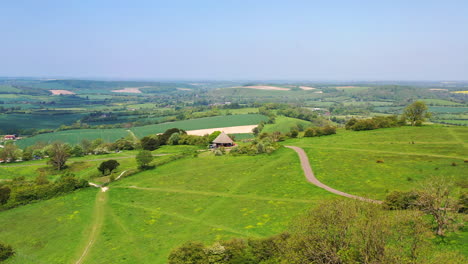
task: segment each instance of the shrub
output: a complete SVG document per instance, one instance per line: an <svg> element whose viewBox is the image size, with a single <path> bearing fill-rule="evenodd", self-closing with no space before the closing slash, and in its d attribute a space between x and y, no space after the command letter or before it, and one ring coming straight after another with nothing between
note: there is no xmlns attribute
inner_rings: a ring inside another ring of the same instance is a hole
<svg viewBox="0 0 468 264"><path fill-rule="evenodd" d="M98 168L97 169L104 175L112 173L112 171L116 169L120 164L115 160L109 160L102 162Z"/></svg>
<svg viewBox="0 0 468 264"><path fill-rule="evenodd" d="M0 262L1 262L9 258L15 254L15 253L12 247L11 246L0 243Z"/></svg>
<svg viewBox="0 0 468 264"><path fill-rule="evenodd" d="M387 195L387 196L383 204L385 209L392 210L399 210L408 209L414 207L417 199L418 199L418 195L417 193L412 191L408 192L405 192L395 191Z"/></svg>

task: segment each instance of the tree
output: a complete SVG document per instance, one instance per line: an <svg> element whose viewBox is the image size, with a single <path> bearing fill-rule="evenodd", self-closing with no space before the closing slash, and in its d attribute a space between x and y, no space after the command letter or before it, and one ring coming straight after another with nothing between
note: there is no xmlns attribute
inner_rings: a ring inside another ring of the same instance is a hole
<svg viewBox="0 0 468 264"><path fill-rule="evenodd" d="M136 161L140 169L141 168L146 168L152 162L154 158L152 155L151 151L145 150L141 150L136 156Z"/></svg>
<svg viewBox="0 0 468 264"><path fill-rule="evenodd" d="M116 169L120 164L115 160L109 160L102 162L98 168L97 169L104 175L108 173L108 174L112 173L112 171Z"/></svg>
<svg viewBox="0 0 468 264"><path fill-rule="evenodd" d="M157 136L146 136L141 139L141 145L144 150L152 151L157 149L158 147L159 149L160 144L159 140Z"/></svg>
<svg viewBox="0 0 468 264"><path fill-rule="evenodd" d="M87 139L83 139L80 144L83 150L84 154L88 154L91 153L93 149L92 148L92 143Z"/></svg>
<svg viewBox="0 0 468 264"><path fill-rule="evenodd" d="M58 170L62 170L65 166L66 162L70 156L70 146L66 144L58 142L56 142L51 145L47 151L49 155L50 159L48 163L55 167Z"/></svg>
<svg viewBox="0 0 468 264"><path fill-rule="evenodd" d="M75 157L80 157L84 156L84 151L82 147L82 146L79 145L75 145L71 150L71 155L73 155Z"/></svg>
<svg viewBox="0 0 468 264"><path fill-rule="evenodd" d="M15 253L12 247L11 246L0 243L0 262L1 262L7 259L15 254Z"/></svg>
<svg viewBox="0 0 468 264"><path fill-rule="evenodd" d="M422 190L418 192L418 197L415 203L417 207L423 212L432 216L437 226L436 234L440 236L444 236L446 231L455 220L456 213L458 210L458 201L452 197L451 193L453 188L453 184L442 177L433 177L422 186Z"/></svg>
<svg viewBox="0 0 468 264"><path fill-rule="evenodd" d="M170 145L178 145L180 138L180 134L176 132L177 133L173 133L169 138L167 142Z"/></svg>
<svg viewBox="0 0 468 264"><path fill-rule="evenodd" d="M408 120L409 120L412 126L419 125L421 125L424 120L429 117L430 117L430 113L426 111L429 109L428 108L426 104L424 102L420 101L416 101L404 108L403 116Z"/></svg>
<svg viewBox="0 0 468 264"><path fill-rule="evenodd" d="M9 144L5 144L3 149L0 150L0 159L2 159L6 162L13 162L17 160L21 155L21 152L16 145L12 143L7 143Z"/></svg>

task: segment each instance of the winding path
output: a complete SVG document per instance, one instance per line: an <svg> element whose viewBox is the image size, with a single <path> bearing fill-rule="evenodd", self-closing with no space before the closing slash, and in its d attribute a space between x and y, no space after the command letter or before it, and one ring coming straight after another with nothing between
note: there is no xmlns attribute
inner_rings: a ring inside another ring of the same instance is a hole
<svg viewBox="0 0 468 264"><path fill-rule="evenodd" d="M302 168L306 177L309 182L321 188L338 195L345 197L373 203L381 204L383 202L382 201L370 199L346 193L343 192L332 188L320 182L315 176L310 165L310 163L307 155L303 149L295 146L285 146L288 148L292 149L298 154Z"/></svg>

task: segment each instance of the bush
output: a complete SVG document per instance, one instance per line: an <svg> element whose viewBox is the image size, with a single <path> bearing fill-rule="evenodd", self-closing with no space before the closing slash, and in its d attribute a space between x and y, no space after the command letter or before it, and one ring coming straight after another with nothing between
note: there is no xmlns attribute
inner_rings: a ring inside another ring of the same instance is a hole
<svg viewBox="0 0 468 264"><path fill-rule="evenodd" d="M361 119L359 120L355 118L351 118L345 125L345 128L348 130L360 131L365 130L371 130L380 128L384 128L397 127L402 125L402 122L399 121L397 116L393 115L394 116L378 116L368 119Z"/></svg>
<svg viewBox="0 0 468 264"><path fill-rule="evenodd" d="M208 263L208 257L204 249L204 245L199 242L187 242L178 248L174 249L170 254L168 258L168 264L189 264Z"/></svg>
<svg viewBox="0 0 468 264"><path fill-rule="evenodd" d="M383 204L385 209L392 210L400 210L409 209L415 206L416 201L418 198L418 194L415 192L409 191L411 192L405 192L395 191L387 195L387 196Z"/></svg>
<svg viewBox="0 0 468 264"><path fill-rule="evenodd" d="M5 260L9 258L15 254L15 253L12 247L11 246L0 243L0 262Z"/></svg>
<svg viewBox="0 0 468 264"><path fill-rule="evenodd" d="M145 150L141 150L136 156L136 161L140 169L148 168L149 164L153 161L154 157L152 155L151 151Z"/></svg>
<svg viewBox="0 0 468 264"><path fill-rule="evenodd" d="M98 168L97 169L103 174L101 175L111 174L113 170L115 170L120 164L115 160L108 160L103 162L102 162Z"/></svg>

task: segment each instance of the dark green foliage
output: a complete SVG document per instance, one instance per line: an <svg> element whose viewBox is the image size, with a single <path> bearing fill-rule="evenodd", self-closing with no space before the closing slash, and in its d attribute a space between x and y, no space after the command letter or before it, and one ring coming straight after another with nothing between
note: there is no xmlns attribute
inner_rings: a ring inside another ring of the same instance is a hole
<svg viewBox="0 0 468 264"><path fill-rule="evenodd" d="M180 129L176 128L173 128L166 130L164 133L158 136L159 141L161 145L165 145L168 144L168 141L172 134L177 133L178 133L181 135L186 134L185 130Z"/></svg>
<svg viewBox="0 0 468 264"><path fill-rule="evenodd" d="M0 243L0 262L1 262L9 258L15 254L15 253L12 247L11 246Z"/></svg>
<svg viewBox="0 0 468 264"><path fill-rule="evenodd" d="M98 168L97 169L104 175L112 173L112 171L116 169L120 164L115 160L109 160L102 162Z"/></svg>
<svg viewBox="0 0 468 264"><path fill-rule="evenodd" d="M168 264L198 264L198 263L202 264L208 263L208 257L204 249L204 245L199 242L188 242L178 248L174 249L170 254L168 260Z"/></svg>
<svg viewBox="0 0 468 264"><path fill-rule="evenodd" d="M152 151L157 149L161 145L159 140L157 136L146 136L141 139L141 145L144 150Z"/></svg>
<svg viewBox="0 0 468 264"><path fill-rule="evenodd" d="M112 144L111 149L114 150L131 150L135 149L135 143L132 139L128 138L120 138Z"/></svg>
<svg viewBox="0 0 468 264"><path fill-rule="evenodd" d="M215 137L218 137L221 133L221 131L216 131L212 132L209 136L209 142L211 142L217 138Z"/></svg>
<svg viewBox="0 0 468 264"><path fill-rule="evenodd" d="M84 151L82 147L83 146L77 145L76 145L71 149L70 154L75 157L80 157L84 156Z"/></svg>
<svg viewBox="0 0 468 264"><path fill-rule="evenodd" d="M408 192L405 192L395 191L387 195L387 196L384 202L384 208L391 210L400 210L414 208L416 204L416 200L418 199L418 195L417 193L412 191Z"/></svg>
<svg viewBox="0 0 468 264"><path fill-rule="evenodd" d="M368 119L360 119L352 118L346 123L345 128L348 130L360 131L367 130L372 130L380 128L384 128L397 127L402 125L401 121L400 120L399 121L397 116L378 116Z"/></svg>
<svg viewBox="0 0 468 264"><path fill-rule="evenodd" d="M75 191L75 190L88 187L88 183L86 180L77 178L72 174L66 173L53 183L48 182L47 179L40 178L33 181L27 181L23 178L16 178L8 188L11 188L10 198L0 209L6 209L15 207L21 205L30 203L37 200L44 200Z"/></svg>
<svg viewBox="0 0 468 264"><path fill-rule="evenodd" d="M329 135L336 134L336 127L330 126L326 125L328 126L321 127L311 128L306 129L304 133L304 137L311 137Z"/></svg>
<svg viewBox="0 0 468 264"><path fill-rule="evenodd" d="M33 157L32 152L30 151L23 151L22 156L22 160L24 161L28 161L32 159Z"/></svg>
<svg viewBox="0 0 468 264"><path fill-rule="evenodd" d="M3 186L5 187L0 187L0 205L2 205L6 203L10 197L11 189L7 186Z"/></svg>
<svg viewBox="0 0 468 264"><path fill-rule="evenodd" d="M297 138L298 134L299 134L298 130L294 129L292 129L290 133L291 138Z"/></svg>
<svg viewBox="0 0 468 264"><path fill-rule="evenodd" d="M459 209L458 210L459 213L468 213L468 193L462 193L460 196L458 204Z"/></svg>
<svg viewBox="0 0 468 264"><path fill-rule="evenodd" d="M169 258L169 263L224 263L228 264L237 263L289 263L293 264L312 263L329 263L333 264L348 263L425 263L431 253L429 240L430 234L430 227L424 220L420 212L414 211L398 211L391 217L378 205L370 204L349 200L326 201L313 209L306 215L294 221L291 232L260 239L237 239L217 242L211 246L203 247L200 243L190 242L177 249L173 250ZM450 259L463 257L458 255Z"/></svg>

